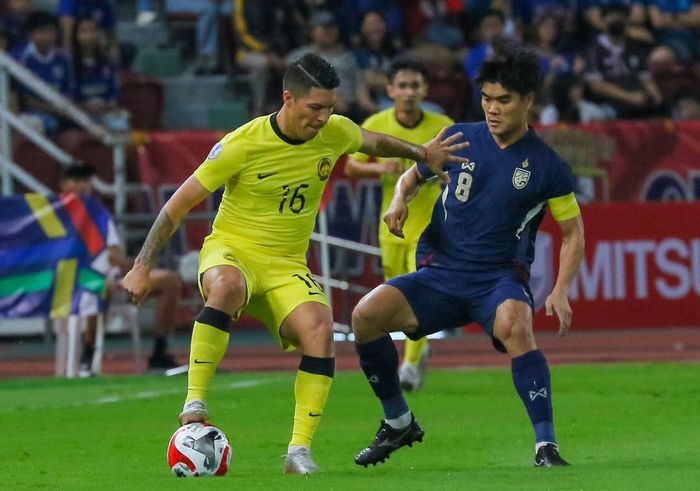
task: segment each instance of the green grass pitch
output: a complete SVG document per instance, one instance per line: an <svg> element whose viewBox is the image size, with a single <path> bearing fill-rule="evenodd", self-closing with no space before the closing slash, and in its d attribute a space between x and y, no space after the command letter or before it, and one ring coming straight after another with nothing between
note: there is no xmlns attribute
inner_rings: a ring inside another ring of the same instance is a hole
<svg viewBox="0 0 700 491"><path fill-rule="evenodd" d="M409 396L409 403L427 431L424 443L395 453L387 463L366 469L354 465L353 458L373 437L382 413L360 372L342 372L337 375L326 412L314 443L314 456L324 472L307 478L282 475L282 459L291 430L293 373L217 374L210 397L211 421L227 432L235 451L228 475L222 478L176 479L167 468L165 453L184 396L185 377L106 377L86 380L26 379L0 382L0 401L3 434L0 438L0 489L131 490L225 489L412 490L454 489L515 490L574 489L590 490L697 489L700 478L700 364L611 364L607 365L558 366L552 367L556 426L563 456L573 464L570 468L534 469L532 429L506 369L431 371L423 392Z"/></svg>

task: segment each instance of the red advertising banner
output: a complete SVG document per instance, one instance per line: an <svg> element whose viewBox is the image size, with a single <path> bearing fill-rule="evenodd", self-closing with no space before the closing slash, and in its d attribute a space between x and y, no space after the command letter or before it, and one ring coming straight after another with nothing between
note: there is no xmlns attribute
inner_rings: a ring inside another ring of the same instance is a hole
<svg viewBox="0 0 700 491"><path fill-rule="evenodd" d="M700 199L700 121L645 120L641 121L613 121L592 123L587 125L544 127L538 129L538 133L571 165L579 175L589 175L581 181L591 180L596 192L592 194L596 200L603 200L606 194L611 201L636 201L689 200Z"/></svg>
<svg viewBox="0 0 700 491"><path fill-rule="evenodd" d="M540 132L572 165L587 172L595 182L597 194L606 184L612 203L587 204L583 209L586 232L586 259L571 291L575 329L700 326L700 202L696 201L700 195L700 122L647 121L643 122L609 122L577 127L542 128ZM159 207L192 172L222 135L215 132L157 132L149 135L149 141L139 152L142 181L153 190ZM328 182L326 208L331 235L376 246L381 193L377 180L353 179L345 176L340 161ZM537 255L531 283L536 302L540 306L552 288L559 248L559 233L554 223L547 218L538 239ZM331 257L331 277L372 288L382 281L379 258L333 249ZM198 248L210 224L192 222L175 240L178 253ZM336 320L344 323L361 294L337 291L334 296ZM537 329L556 329L557 321L538 312L536 319ZM312 269L318 271L318 247L313 244L310 256ZM216 209L218 201L215 195L199 209ZM659 200L678 200L674 203L639 203Z"/></svg>
<svg viewBox="0 0 700 491"><path fill-rule="evenodd" d="M700 215L700 202L687 203L627 203L593 204L582 207L586 237L586 253L584 262L574 282L570 295L575 329L668 327L700 326ZM542 225L538 239L537 257L533 266L531 283L536 302L541 304L551 290L556 274L560 243L560 234L555 223L549 217ZM545 318L543 308L536 316L536 328L557 329L558 323L555 319Z"/></svg>

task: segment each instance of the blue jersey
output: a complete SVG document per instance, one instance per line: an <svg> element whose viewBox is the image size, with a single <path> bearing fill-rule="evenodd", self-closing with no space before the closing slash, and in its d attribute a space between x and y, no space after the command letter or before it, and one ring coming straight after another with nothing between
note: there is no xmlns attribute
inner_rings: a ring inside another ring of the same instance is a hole
<svg viewBox="0 0 700 491"><path fill-rule="evenodd" d="M58 13L59 17L66 16L74 17L79 19L87 17L92 19L103 29L108 32L112 31L116 24L116 17L112 6L109 0L61 0L58 7Z"/></svg>
<svg viewBox="0 0 700 491"><path fill-rule="evenodd" d="M68 57L61 49L53 48L45 55L40 54L34 44L30 42L17 56L19 62L41 79L65 96L71 97L71 71ZM28 91L27 87L23 87L23 91Z"/></svg>
<svg viewBox="0 0 700 491"><path fill-rule="evenodd" d="M445 166L451 180L435 204L431 221L423 233L418 246L417 265L465 271L506 268L521 268L528 272L534 257L534 246L537 230L546 210L548 200L574 192L575 181L570 167L530 129L522 138L504 149L500 148L491 135L485 122L454 125L448 129L448 135L461 131L470 145L458 154L469 159L470 163L450 163ZM419 164L418 169L422 176L428 178L434 176L425 164Z"/></svg>
<svg viewBox="0 0 700 491"><path fill-rule="evenodd" d="M104 60L83 60L74 76L74 97L76 101L83 102L95 98L103 100L110 103L115 102L119 99L119 94L115 71L113 66Z"/></svg>

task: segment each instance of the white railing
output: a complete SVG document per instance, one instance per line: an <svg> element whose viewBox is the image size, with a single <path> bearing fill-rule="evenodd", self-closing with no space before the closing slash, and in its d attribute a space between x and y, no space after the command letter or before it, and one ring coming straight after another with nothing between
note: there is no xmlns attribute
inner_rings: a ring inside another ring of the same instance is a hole
<svg viewBox="0 0 700 491"><path fill-rule="evenodd" d="M118 219L124 215L126 208L126 155L125 148L129 141L129 134L112 132L96 122L70 100L58 92L17 62L5 52L0 49L0 175L2 196L12 195L14 190L13 181L17 180L34 192L47 193L52 192L34 177L27 173L14 161L10 132L11 128L20 133L66 168L76 160L57 146L54 142L38 131L25 123L10 111L10 79L14 78L23 85L30 87L35 94L50 104L64 116L106 145L113 148L114 184L99 182L98 186L101 192L114 196L115 215Z"/></svg>

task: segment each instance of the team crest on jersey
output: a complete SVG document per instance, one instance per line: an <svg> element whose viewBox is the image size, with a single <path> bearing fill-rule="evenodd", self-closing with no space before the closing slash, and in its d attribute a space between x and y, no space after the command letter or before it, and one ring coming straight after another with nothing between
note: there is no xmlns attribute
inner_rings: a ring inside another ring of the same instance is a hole
<svg viewBox="0 0 700 491"><path fill-rule="evenodd" d="M531 171L520 168L516 168L512 177L512 183L516 189L523 189L527 184L531 175Z"/></svg>
<svg viewBox="0 0 700 491"><path fill-rule="evenodd" d="M212 160L216 158L220 154L223 149L223 145L220 141L213 146L208 155L207 159Z"/></svg>
<svg viewBox="0 0 700 491"><path fill-rule="evenodd" d="M321 181L325 181L329 178L332 168L332 163L330 159L324 156L319 162L317 168L318 176Z"/></svg>

